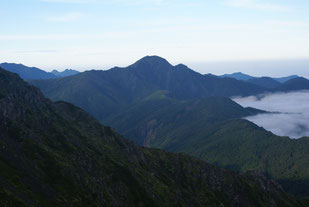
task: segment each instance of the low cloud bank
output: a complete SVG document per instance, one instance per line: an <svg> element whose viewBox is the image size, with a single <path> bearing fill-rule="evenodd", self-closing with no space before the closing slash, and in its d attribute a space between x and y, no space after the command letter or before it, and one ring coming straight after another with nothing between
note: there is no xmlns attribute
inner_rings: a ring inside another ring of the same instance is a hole
<svg viewBox="0 0 309 207"><path fill-rule="evenodd" d="M245 107L253 107L255 108L273 112L281 112L274 114L261 114L254 116L246 117L247 120L251 121L259 126L263 127L277 135L282 136L288 136L292 138L309 137L309 90L305 91L302 91L286 93L279 93L265 94L258 96L254 96L232 99L236 102Z"/></svg>

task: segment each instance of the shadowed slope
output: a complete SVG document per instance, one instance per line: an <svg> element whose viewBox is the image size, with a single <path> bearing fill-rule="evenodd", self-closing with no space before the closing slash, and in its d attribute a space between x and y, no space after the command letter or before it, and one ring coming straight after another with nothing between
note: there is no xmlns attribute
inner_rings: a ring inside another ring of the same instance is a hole
<svg viewBox="0 0 309 207"><path fill-rule="evenodd" d="M260 176L253 174L241 175L217 168L191 157L181 154L173 154L158 150L140 148L132 142L124 139L109 128L101 125L84 111L70 104L62 102L53 103L43 97L38 89L31 87L15 75L0 69L0 91L1 95L0 104L0 142L1 146L0 155L0 204L7 206L223 206L300 206L304 205L287 194L276 184Z"/></svg>
<svg viewBox="0 0 309 207"><path fill-rule="evenodd" d="M126 110L120 112L106 122L112 126L127 137L133 140L140 145L159 148L174 152L183 152L194 156L217 165L245 172L248 170L256 170L269 176L281 182L287 191L291 192L297 195L309 195L309 166L309 139L305 138L294 140L287 137L279 137L246 120L239 119L254 114L264 112L249 108L244 108L227 98L212 97L188 101L178 101L169 97L167 92L161 91L154 94Z"/></svg>

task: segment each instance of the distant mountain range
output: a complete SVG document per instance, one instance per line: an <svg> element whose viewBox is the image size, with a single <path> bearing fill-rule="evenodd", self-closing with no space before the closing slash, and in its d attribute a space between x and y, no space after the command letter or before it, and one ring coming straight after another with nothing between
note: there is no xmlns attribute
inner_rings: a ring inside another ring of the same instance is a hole
<svg viewBox="0 0 309 207"><path fill-rule="evenodd" d="M272 207L305 206L309 203L304 199L298 199L286 193L278 184L255 172L240 174L219 168L184 154L175 154L160 150L139 147L131 141L125 139L110 128L103 126L85 112L71 104L63 102L54 103L44 97L38 89L29 85L16 75L0 68L0 142L1 146L0 155L0 206L128 206L145 206L149 207L164 206L267 206ZM234 104L237 109L241 107ZM228 103L232 101L225 99Z"/></svg>
<svg viewBox="0 0 309 207"><path fill-rule="evenodd" d="M239 72L235 72L237 73L227 74L222 75L219 77L225 78L223 77L233 78L239 80L247 81L255 79L259 79L260 77L257 77L252 76ZM274 80L280 82L278 83L283 83L291 79L297 78L300 77L296 75L292 75L290 76L278 78L266 77L261 77L262 78L270 78Z"/></svg>
<svg viewBox="0 0 309 207"><path fill-rule="evenodd" d="M75 75L81 72L74 70L70 69L67 69L61 72L60 72L56 70L52 70L54 71L50 72L58 77L65 77Z"/></svg>
<svg viewBox="0 0 309 207"><path fill-rule="evenodd" d="M231 74L226 74L219 77L224 78L231 78L256 85L265 89L265 92L285 92L301 90L308 90L309 88L309 80L299 76L295 75L280 78L262 77L255 77L239 72Z"/></svg>
<svg viewBox="0 0 309 207"><path fill-rule="evenodd" d="M264 77L255 77L239 72L236 73L228 74L221 75L220 77L225 78L232 78L254 84L258 86L262 87L274 92L275 91L284 91L284 92L296 90L308 89L309 84L307 80L307 79L294 75L289 76L280 78ZM287 83L286 82L290 81L294 82L292 87L291 82Z"/></svg>
<svg viewBox="0 0 309 207"><path fill-rule="evenodd" d="M66 70L62 72L58 72L57 70L53 70L52 72L47 72L38 68L34 67L29 67L21 64L9 63L2 63L1 62L0 67L6 70L17 74L22 78L26 80L43 79L52 79L56 78L69 76L74 75L79 73L80 72L70 69L66 69Z"/></svg>
<svg viewBox="0 0 309 207"><path fill-rule="evenodd" d="M284 91L282 92L291 91L295 91L300 90L309 89L309 83L308 79L302 77L298 77L298 78L291 79L278 86L279 87L275 88L275 91Z"/></svg>
<svg viewBox="0 0 309 207"><path fill-rule="evenodd" d="M226 78L224 77L230 78L234 78L234 79L246 81L252 79L257 78L240 72L236 72L236 73L229 74L225 74L218 77Z"/></svg>
<svg viewBox="0 0 309 207"><path fill-rule="evenodd" d="M26 80L33 79L48 79L57 78L57 76L51 73L49 73L38 68L34 67L29 67L21 64L7 63L2 63L1 62L0 67L6 70L17 74L22 78Z"/></svg>
<svg viewBox="0 0 309 207"><path fill-rule="evenodd" d="M259 78L255 78L247 80L247 82L263 87L267 88L268 89L273 89L278 87L283 83L281 83L278 81L272 78L268 77L263 77Z"/></svg>

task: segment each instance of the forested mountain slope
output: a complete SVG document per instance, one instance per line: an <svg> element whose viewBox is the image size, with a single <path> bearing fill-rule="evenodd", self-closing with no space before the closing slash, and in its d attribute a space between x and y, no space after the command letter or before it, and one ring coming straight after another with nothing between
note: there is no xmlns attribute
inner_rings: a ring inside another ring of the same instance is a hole
<svg viewBox="0 0 309 207"><path fill-rule="evenodd" d="M283 191L281 187L262 176L254 174L245 174L241 175L221 169L183 154L174 154L159 150L142 148L130 141L123 138L108 127L103 126L85 112L70 104L62 102L53 103L42 96L39 90L27 84L16 75L0 69L0 142L1 146L0 155L0 204L6 206L305 206L304 201L298 201Z"/></svg>

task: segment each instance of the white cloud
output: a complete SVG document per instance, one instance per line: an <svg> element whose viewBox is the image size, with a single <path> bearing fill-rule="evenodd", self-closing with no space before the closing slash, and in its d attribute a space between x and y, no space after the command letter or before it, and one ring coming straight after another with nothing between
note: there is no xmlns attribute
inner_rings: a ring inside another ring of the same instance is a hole
<svg viewBox="0 0 309 207"><path fill-rule="evenodd" d="M47 18L48 21L57 22L70 22L78 20L82 18L83 16L84 18L84 14L77 12L71 12L66 14L50 17Z"/></svg>
<svg viewBox="0 0 309 207"><path fill-rule="evenodd" d="M259 98L253 96L249 97L239 98L233 99L235 101L243 106L248 107L248 106L268 111L277 112L282 112L280 113L264 114L260 114L255 116L245 117L250 121L251 121L260 126L261 126L277 135L284 136L288 136L292 138L298 138L306 136L309 137L309 91L297 91L299 92L266 94Z"/></svg>
<svg viewBox="0 0 309 207"><path fill-rule="evenodd" d="M225 5L233 7L244 8L260 10L267 11L273 11L280 12L291 11L291 8L287 6L279 4L267 3L265 3L260 0L227 0L223 2Z"/></svg>

